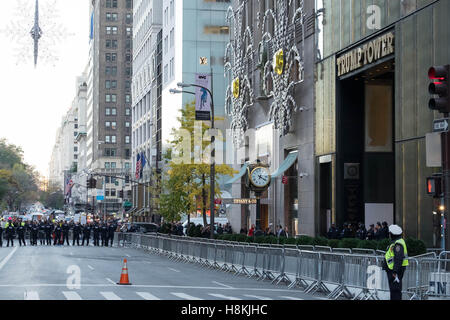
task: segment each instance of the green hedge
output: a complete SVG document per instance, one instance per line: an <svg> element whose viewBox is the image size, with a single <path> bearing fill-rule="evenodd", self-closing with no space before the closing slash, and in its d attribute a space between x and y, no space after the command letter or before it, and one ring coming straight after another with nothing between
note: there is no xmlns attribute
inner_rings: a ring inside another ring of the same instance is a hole
<svg viewBox="0 0 450 320"><path fill-rule="evenodd" d="M233 235L225 234L215 237L219 240L222 240L244 242L262 244L275 244L298 245L308 245L327 246L333 248L347 248L352 249L354 248L380 250L385 251L391 242L389 239L378 241L360 240L355 238L344 239L340 240L334 239L329 239L321 237L314 238L306 236L301 236L298 238L277 238L273 236L253 237L249 237L245 235ZM417 256L426 253L426 247L424 242L420 240L409 238L405 240L408 250L408 256Z"/></svg>

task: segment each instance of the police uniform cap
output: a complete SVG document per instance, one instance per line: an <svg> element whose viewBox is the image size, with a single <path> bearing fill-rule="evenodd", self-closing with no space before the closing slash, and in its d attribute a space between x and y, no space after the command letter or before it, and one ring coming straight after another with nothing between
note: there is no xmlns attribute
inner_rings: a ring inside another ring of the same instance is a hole
<svg viewBox="0 0 450 320"><path fill-rule="evenodd" d="M392 225L389 227L389 231L392 235L396 236L397 235L401 235L403 231L402 231L401 227L400 227L397 225Z"/></svg>

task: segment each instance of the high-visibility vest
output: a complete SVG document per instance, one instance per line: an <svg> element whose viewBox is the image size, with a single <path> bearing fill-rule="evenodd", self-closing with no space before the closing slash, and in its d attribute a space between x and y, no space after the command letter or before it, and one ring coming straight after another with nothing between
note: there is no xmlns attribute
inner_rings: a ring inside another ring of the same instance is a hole
<svg viewBox="0 0 450 320"><path fill-rule="evenodd" d="M392 271L394 267L394 249L395 245L400 244L403 246L404 252L404 258L402 264L405 267L409 265L407 251L406 242L402 239L398 239L400 240L396 240L393 244L391 244L387 251L385 255L385 259L388 267Z"/></svg>

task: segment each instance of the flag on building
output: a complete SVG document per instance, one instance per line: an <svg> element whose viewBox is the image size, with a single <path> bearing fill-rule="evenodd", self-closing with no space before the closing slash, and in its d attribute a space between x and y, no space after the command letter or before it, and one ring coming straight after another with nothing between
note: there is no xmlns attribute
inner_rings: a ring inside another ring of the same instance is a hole
<svg viewBox="0 0 450 320"><path fill-rule="evenodd" d="M140 152L137 156L136 162L136 166L135 177L136 179L140 179L141 175L141 170L142 164L141 155Z"/></svg>
<svg viewBox="0 0 450 320"><path fill-rule="evenodd" d="M146 159L145 152L142 152L141 155L141 167L140 178L144 177L143 176L143 169L145 168L147 161L146 163Z"/></svg>
<svg viewBox="0 0 450 320"><path fill-rule="evenodd" d="M65 190L65 194L66 198L70 198L71 195L71 191L74 184L73 180L69 177L66 178Z"/></svg>

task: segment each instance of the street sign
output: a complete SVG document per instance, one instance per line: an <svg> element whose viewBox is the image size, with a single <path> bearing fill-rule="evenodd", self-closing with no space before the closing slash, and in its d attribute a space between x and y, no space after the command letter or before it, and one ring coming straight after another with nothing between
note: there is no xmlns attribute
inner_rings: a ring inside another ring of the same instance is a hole
<svg viewBox="0 0 450 320"><path fill-rule="evenodd" d="M433 123L433 132L437 133L442 132L448 132L449 130L449 119L447 118L443 118L445 119L434 120Z"/></svg>
<svg viewBox="0 0 450 320"><path fill-rule="evenodd" d="M103 189L97 189L97 198L96 196L97 201L103 201L104 199L105 194Z"/></svg>
<svg viewBox="0 0 450 320"><path fill-rule="evenodd" d="M244 199L239 198L236 198L232 199L223 199L223 203L226 204L235 204L246 205L257 204L257 199L253 199L243 198Z"/></svg>

